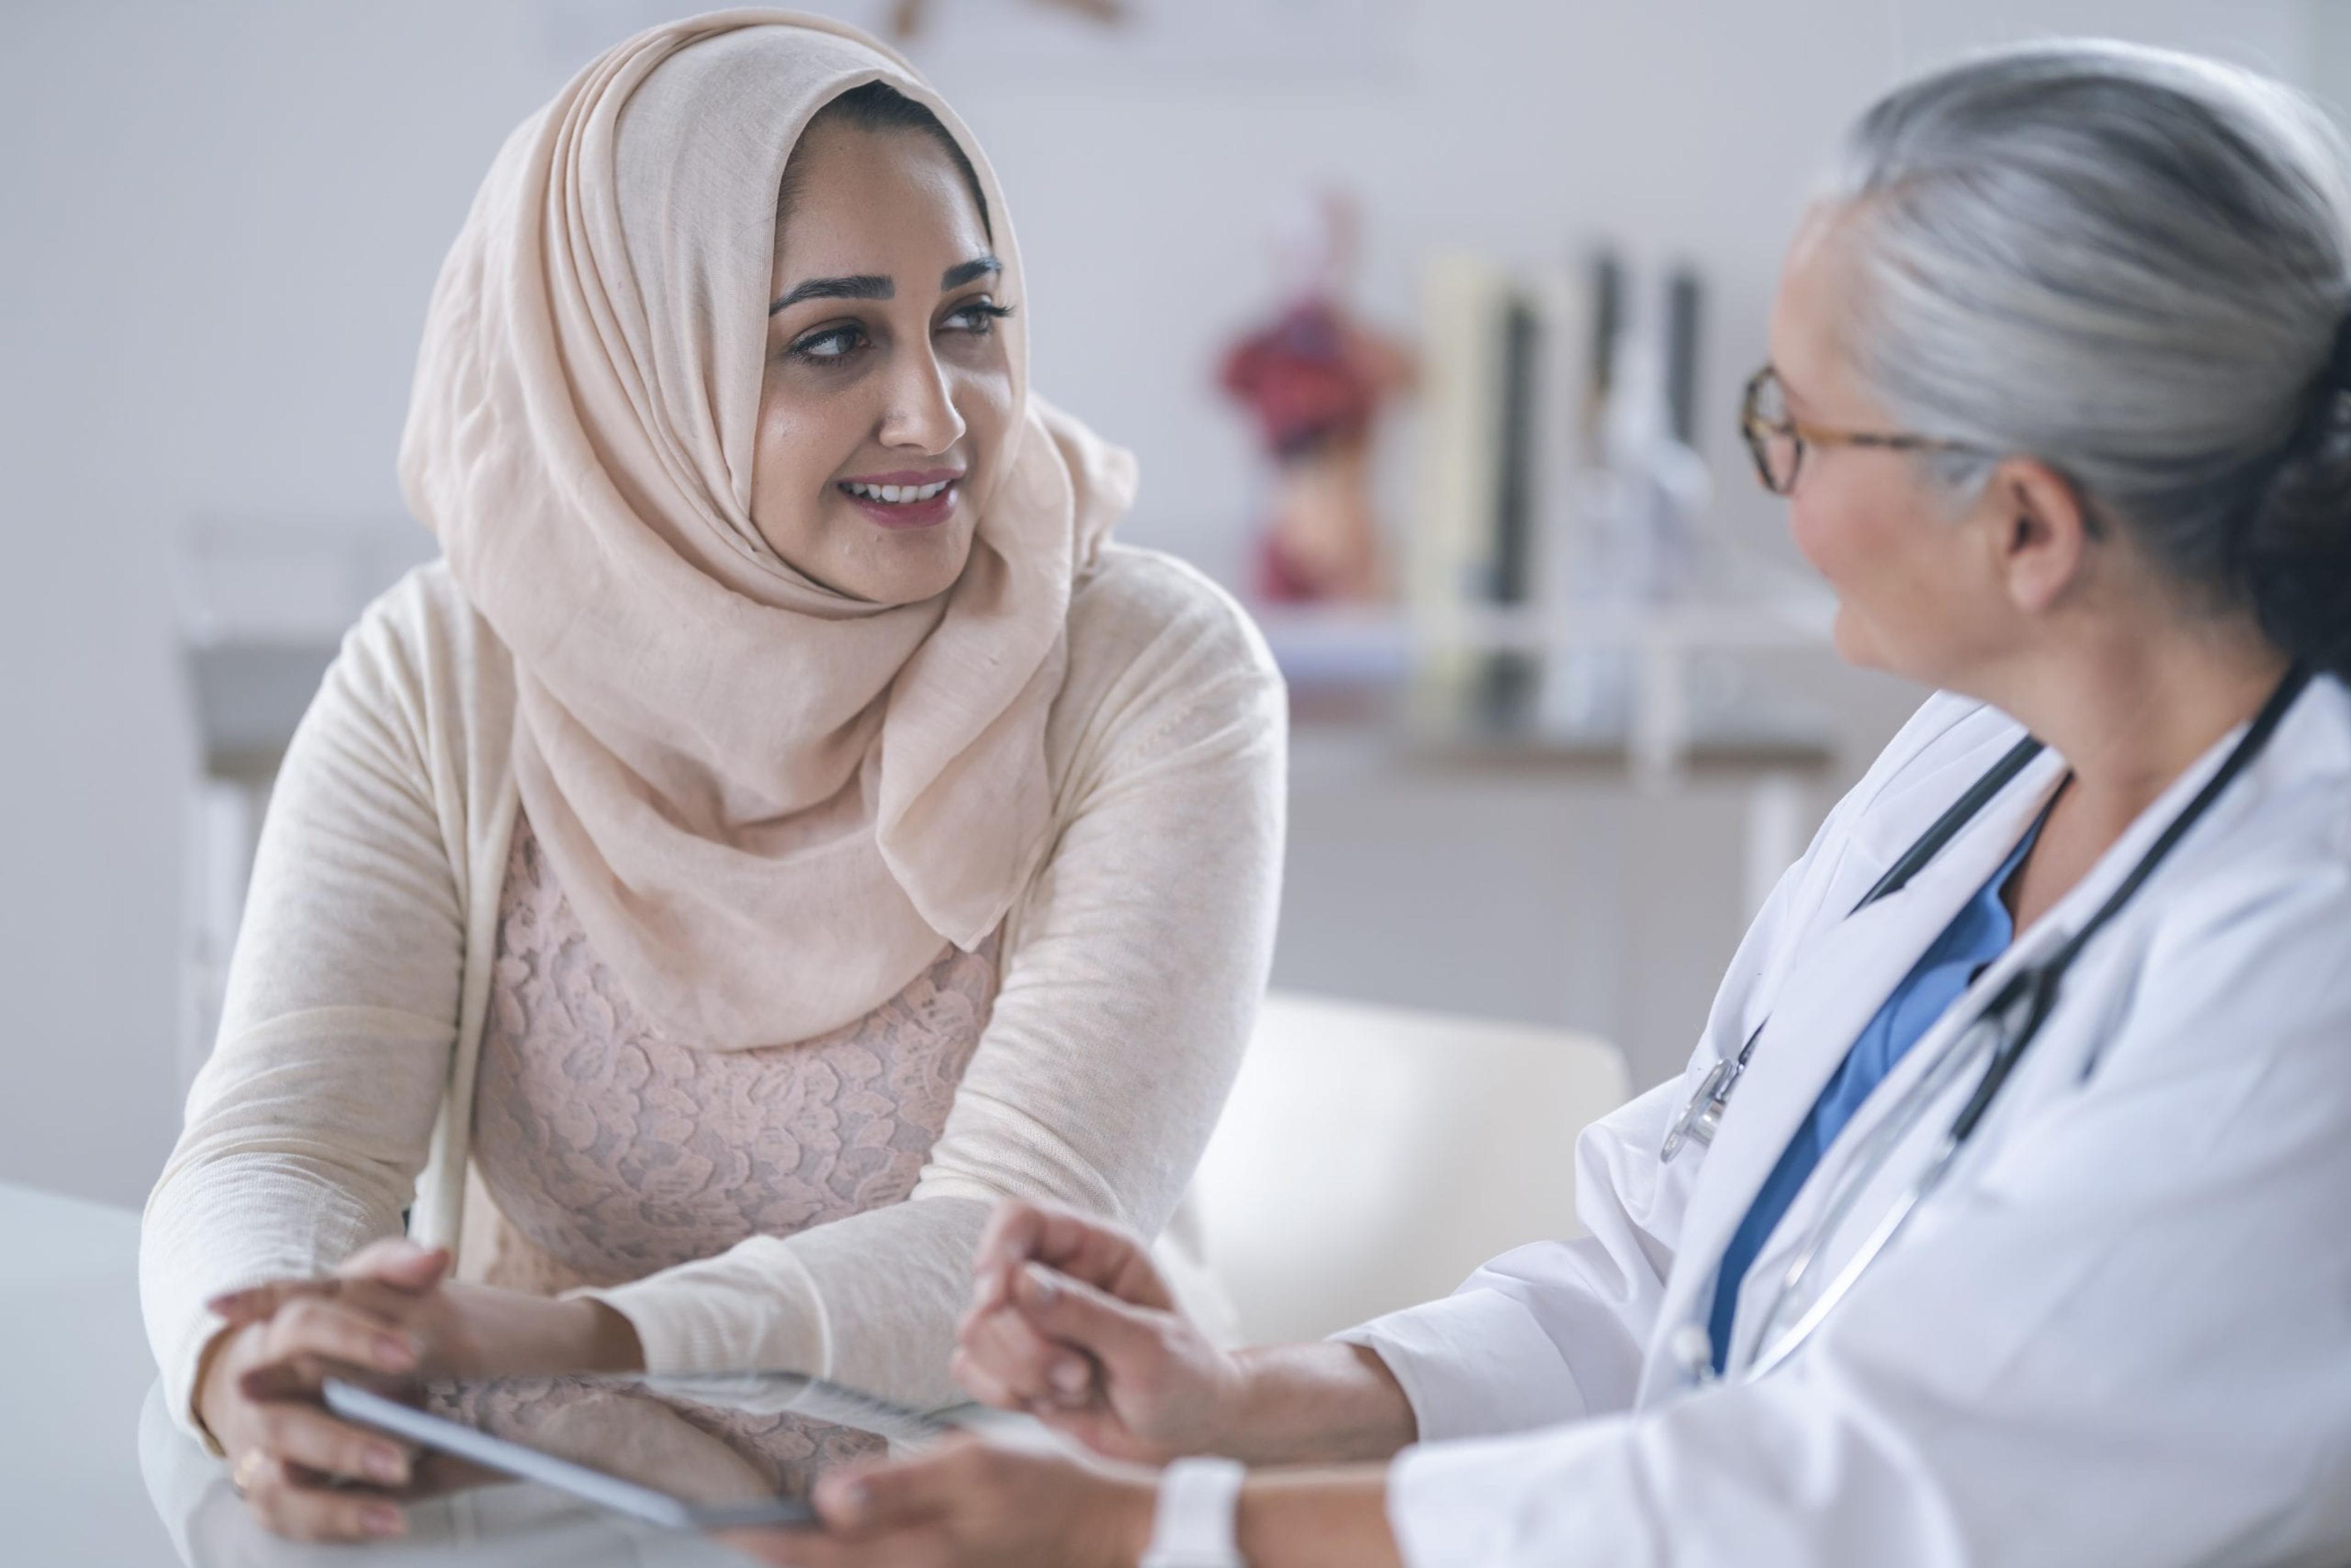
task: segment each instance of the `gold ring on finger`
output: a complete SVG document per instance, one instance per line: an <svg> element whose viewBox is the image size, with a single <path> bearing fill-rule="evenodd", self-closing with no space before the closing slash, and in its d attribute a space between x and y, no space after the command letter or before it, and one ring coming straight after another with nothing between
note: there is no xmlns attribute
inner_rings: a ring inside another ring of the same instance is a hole
<svg viewBox="0 0 2351 1568"><path fill-rule="evenodd" d="M248 1448L239 1455L231 1467L230 1479L233 1489L241 1496L246 1496L266 1478L273 1463L270 1455L258 1447Z"/></svg>

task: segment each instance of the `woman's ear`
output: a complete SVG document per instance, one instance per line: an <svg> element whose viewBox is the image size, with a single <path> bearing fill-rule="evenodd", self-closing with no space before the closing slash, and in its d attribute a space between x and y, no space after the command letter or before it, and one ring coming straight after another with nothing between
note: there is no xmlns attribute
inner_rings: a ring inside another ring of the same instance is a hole
<svg viewBox="0 0 2351 1568"><path fill-rule="evenodd" d="M2042 462L2013 457L2001 463L1986 490L1983 514L1992 568L2015 608L2029 614L2045 612L2059 603L2083 579L2095 528L2072 483Z"/></svg>

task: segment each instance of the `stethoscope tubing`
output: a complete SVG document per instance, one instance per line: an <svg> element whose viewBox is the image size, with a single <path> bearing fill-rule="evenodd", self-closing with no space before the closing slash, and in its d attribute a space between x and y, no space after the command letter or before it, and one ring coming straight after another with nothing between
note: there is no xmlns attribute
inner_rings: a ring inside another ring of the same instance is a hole
<svg viewBox="0 0 2351 1568"><path fill-rule="evenodd" d="M2307 668L2292 666L2220 766L2174 819L2099 908L2047 956L2021 964L1865 1140L1782 1276L1764 1319L1763 1347L1744 1372L1748 1381L1761 1377L1789 1359L1846 1296L1875 1260L1889 1247L1956 1163L2055 1008L2063 978L2091 939L2116 917L2239 775L2258 757L2310 679ZM1986 1042L1991 1049L1983 1074L1915 1180L1801 1316L1775 1338L1772 1331L1827 1247L1928 1110L1942 1097ZM1856 904L1855 913L1902 888L2040 753L2041 743L2029 737L2011 749L1949 809ZM1717 1118L1763 1033L1759 1026L1714 1093ZM1697 1120L1686 1110L1680 1127Z"/></svg>
<svg viewBox="0 0 2351 1568"><path fill-rule="evenodd" d="M1847 918L1900 890L1928 862L2044 748L2041 741L2029 736L2020 741L1928 828L1857 901ZM1769 1021L1768 1018L1749 1034L1736 1057L1716 1063L1668 1132L1660 1147L1660 1160L1669 1164L1687 1143L1710 1144L1721 1115L1750 1063Z"/></svg>

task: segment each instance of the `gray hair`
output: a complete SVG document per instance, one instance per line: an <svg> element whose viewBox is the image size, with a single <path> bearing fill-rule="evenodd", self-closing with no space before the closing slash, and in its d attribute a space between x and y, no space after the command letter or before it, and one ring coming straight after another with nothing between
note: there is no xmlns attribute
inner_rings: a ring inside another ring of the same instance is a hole
<svg viewBox="0 0 2351 1568"><path fill-rule="evenodd" d="M2307 98L2256 74L2191 56L2097 41L2019 47L1974 58L1900 87L1869 109L1849 131L1822 194L1840 210L1857 296L1841 346L1907 429L2045 462L2077 486L2093 511L2126 529L2152 559L2218 606L2248 606L2287 652L2338 672L2351 670L2351 161L2341 135ZM1990 476L1990 461L1944 455L1927 459L1945 483L1965 490Z"/></svg>

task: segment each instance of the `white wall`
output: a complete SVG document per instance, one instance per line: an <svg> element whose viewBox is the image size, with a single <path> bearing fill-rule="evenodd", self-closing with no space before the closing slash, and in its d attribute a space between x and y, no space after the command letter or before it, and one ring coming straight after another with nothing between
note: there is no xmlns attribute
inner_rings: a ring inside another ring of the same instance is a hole
<svg viewBox="0 0 2351 1568"><path fill-rule="evenodd" d="M210 0L201 5L9 0L0 17L0 982L9 1074L0 1102L0 1176L126 1201L144 1192L177 1123L172 1066L183 784L193 762L171 646L170 548L176 529L197 513L339 515L395 511L392 463L422 307L440 256L500 137L559 83L542 7L510 0ZM1252 472L1243 431L1206 389L1214 343L1261 302L1266 214L1307 180L1337 174L1364 193L1371 221L1367 286L1376 307L1406 319L1415 257L1439 242L1550 257L1600 232L1698 262L1718 284L1709 414L1723 420L1734 378L1760 355L1767 288L1807 168L1840 122L1896 72L1970 43L2043 31L2100 31L2201 47L2303 75L2298 0L1411 0L1403 68L1366 81L984 81L943 57L934 73L992 150L1029 256L1039 385L1143 455L1145 498L1127 534L1230 571L1249 518ZM1771 529L1769 508L1741 497L1736 520Z"/></svg>

